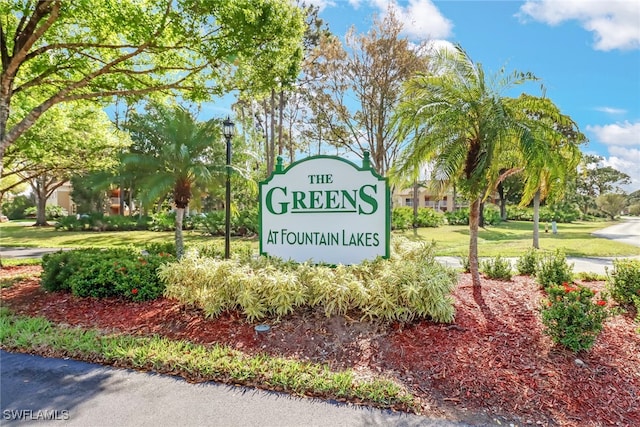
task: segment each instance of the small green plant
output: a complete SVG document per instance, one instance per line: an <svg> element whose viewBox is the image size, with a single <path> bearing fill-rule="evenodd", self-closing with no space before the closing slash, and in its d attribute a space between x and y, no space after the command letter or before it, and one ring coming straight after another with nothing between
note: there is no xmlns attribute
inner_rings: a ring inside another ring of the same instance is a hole
<svg viewBox="0 0 640 427"><path fill-rule="evenodd" d="M607 277L604 275L598 273L592 272L579 272L575 274L577 278L583 281L588 282L605 281Z"/></svg>
<svg viewBox="0 0 640 427"><path fill-rule="evenodd" d="M464 273L468 273L471 271L470 268L470 260L468 256L460 256L459 259L461 266L462 269Z"/></svg>
<svg viewBox="0 0 640 427"><path fill-rule="evenodd" d="M492 259L482 260L480 268L481 272L491 279L506 280L506 281L511 280L512 276L512 268L510 263L508 259L504 259L499 255Z"/></svg>
<svg viewBox="0 0 640 427"><path fill-rule="evenodd" d="M548 299L543 300L542 314L542 321L545 327L544 332L551 337L553 341L575 352L583 350L589 350L593 345L597 337L603 328L603 322L609 316L606 308L607 300L601 299L594 302L593 299L595 292L585 287L577 285L571 285L565 282L560 286L547 286Z"/></svg>
<svg viewBox="0 0 640 427"><path fill-rule="evenodd" d="M543 289L545 288L563 283L569 283L573 282L573 264L567 264L565 255L562 251L558 250L542 258L539 263L536 272L536 279Z"/></svg>
<svg viewBox="0 0 640 427"><path fill-rule="evenodd" d="M632 304L634 297L640 297L640 261L636 260L613 260L613 272L607 278L607 288L613 299L621 304Z"/></svg>
<svg viewBox="0 0 640 427"><path fill-rule="evenodd" d="M69 291L79 297L112 297L119 296L138 301L154 299L162 295L165 286L157 279L156 270L161 264L174 260L172 254L164 253L142 255L133 249L85 249L81 250L64 251L45 255L42 261L43 270L41 284L44 289L51 291Z"/></svg>
<svg viewBox="0 0 640 427"><path fill-rule="evenodd" d="M516 266L518 273L521 275L535 276L539 261L539 256L538 249L534 248L529 248L522 256L517 259Z"/></svg>

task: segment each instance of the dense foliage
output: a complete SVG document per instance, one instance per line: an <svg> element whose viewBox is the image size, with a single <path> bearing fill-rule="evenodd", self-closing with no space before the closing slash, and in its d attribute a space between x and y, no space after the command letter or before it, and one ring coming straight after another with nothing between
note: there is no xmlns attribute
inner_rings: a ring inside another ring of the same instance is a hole
<svg viewBox="0 0 640 427"><path fill-rule="evenodd" d="M394 207L392 211L392 229L405 230L415 226L416 227L437 227L444 224L444 215L431 208L421 207L417 209L417 217L414 217L414 211L412 207L406 206L402 206L398 207Z"/></svg>
<svg viewBox="0 0 640 427"><path fill-rule="evenodd" d="M42 260L43 271L42 275L41 286L48 291L68 291L77 296L84 297L122 297L138 301L155 299L162 295L165 286L157 279L156 270L161 265L176 258L165 252L153 253L136 251L132 249L80 249L82 250L63 251L45 255Z"/></svg>
<svg viewBox="0 0 640 427"><path fill-rule="evenodd" d="M593 302L595 292L583 286L573 285L565 282L560 286L556 285L547 287L548 300L543 301L542 316L542 321L545 326L545 333L551 337L554 342L558 343L575 352L583 350L589 350L593 345L597 337L603 328L603 323L607 316L606 301L602 299Z"/></svg>
<svg viewBox="0 0 640 427"><path fill-rule="evenodd" d="M640 261L636 260L628 260L618 259L613 261L613 270L607 278L607 287L613 299L622 304L629 304L634 303L634 298L640 298Z"/></svg>
<svg viewBox="0 0 640 427"><path fill-rule="evenodd" d="M335 267L287 262L278 259L261 257L256 259L246 254L237 256L230 260L217 259L190 252L178 263L162 266L158 273L166 288L165 294L186 304L194 304L201 307L208 316L216 316L224 311L238 309L251 321L271 316L282 316L302 307L315 307L321 310L328 316L355 312L364 319L382 318L392 320L407 321L416 318L428 318L441 322L451 322L454 317L453 299L450 295L457 282L456 273L434 260L433 247L423 244L411 243L403 239L393 239L393 256L388 260L381 259L350 266L339 265Z"/></svg>

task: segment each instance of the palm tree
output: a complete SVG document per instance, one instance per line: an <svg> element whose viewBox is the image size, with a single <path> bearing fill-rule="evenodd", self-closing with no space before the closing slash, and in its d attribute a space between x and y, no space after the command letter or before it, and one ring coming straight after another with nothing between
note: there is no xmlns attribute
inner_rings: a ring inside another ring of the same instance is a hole
<svg viewBox="0 0 640 427"><path fill-rule="evenodd" d="M532 74L516 72L506 75L503 70L492 79L487 79L481 64L474 63L462 47L458 46L453 50L441 50L433 59L433 73L419 75L406 82L403 88L403 98L397 109L393 123L408 143L391 172L392 178L403 176L419 167L423 162L432 162L434 178L454 183L470 200L469 224L470 228L469 263L474 286L480 286L478 251L478 233L481 201L488 193L487 189L494 189L499 175L493 171L496 155L512 149L514 138L523 139L528 137L527 129L517 119L510 101L501 94L516 85L537 79Z"/></svg>
<svg viewBox="0 0 640 427"><path fill-rule="evenodd" d="M549 196L561 198L570 179L574 174L581 159L581 153L577 145L586 142L586 137L579 131L575 122L568 116L562 114L558 108L546 97L535 97L524 94L517 99L513 100L514 110L524 125L527 126L529 138L523 139L519 156L522 160L520 169L524 179L524 185L523 194L520 205L527 205L533 200L534 213L533 230L533 247L539 250L539 210L540 202Z"/></svg>
<svg viewBox="0 0 640 427"><path fill-rule="evenodd" d="M221 139L220 124L215 120L204 122L197 122L188 110L179 106L170 107L158 105L154 105L149 108L149 115L135 115L128 127L138 151L125 156L124 163L128 166L135 166L140 186L143 190L142 198L148 204L171 195L176 208L175 237L177 255L180 259L184 252L182 228L185 210L188 206L196 187L209 185L224 173L224 163L223 144L216 142Z"/></svg>

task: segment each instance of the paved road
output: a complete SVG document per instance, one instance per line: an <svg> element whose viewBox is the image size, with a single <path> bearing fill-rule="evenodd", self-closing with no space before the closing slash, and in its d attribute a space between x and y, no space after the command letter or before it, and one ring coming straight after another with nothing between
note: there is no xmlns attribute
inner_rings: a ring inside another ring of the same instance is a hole
<svg viewBox="0 0 640 427"><path fill-rule="evenodd" d="M610 239L640 247L640 218L636 217L624 217L623 222L606 228L593 233L594 236Z"/></svg>
<svg viewBox="0 0 640 427"><path fill-rule="evenodd" d="M460 427L469 425L443 420L434 420L414 415L332 403L315 399L293 398L288 395L240 387L232 387L214 383L190 384L178 378L111 368L77 361L10 353L0 350L0 425L29 425L66 427L77 426L85 427L118 426L154 427L213 426L275 426L279 427L324 426L443 426ZM51 416L53 420L35 419Z"/></svg>

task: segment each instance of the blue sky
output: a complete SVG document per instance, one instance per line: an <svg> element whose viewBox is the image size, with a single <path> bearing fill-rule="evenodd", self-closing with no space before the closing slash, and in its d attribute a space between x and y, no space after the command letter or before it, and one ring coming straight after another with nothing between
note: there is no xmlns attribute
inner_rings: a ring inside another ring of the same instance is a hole
<svg viewBox="0 0 640 427"><path fill-rule="evenodd" d="M590 141L581 151L603 156L606 164L632 176L633 183L623 188L628 192L640 189L640 0L621 0L459 1L399 0L391 3L406 27L406 36L413 40L440 40L460 44L475 62L480 62L488 73L493 73L504 66L509 70L532 71L546 87L546 95L566 114L572 117ZM320 15L335 35L343 36L352 25L361 33L367 32L374 16L387 14L389 0L311 0L321 8ZM540 95L539 85L523 87L528 94Z"/></svg>

